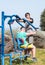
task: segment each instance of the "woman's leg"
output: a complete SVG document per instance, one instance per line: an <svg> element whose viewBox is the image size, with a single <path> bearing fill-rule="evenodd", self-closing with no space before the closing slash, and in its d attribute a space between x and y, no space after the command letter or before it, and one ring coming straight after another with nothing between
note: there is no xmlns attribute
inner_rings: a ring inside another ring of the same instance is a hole
<svg viewBox="0 0 45 65"><path fill-rule="evenodd" d="M36 48L33 44L33 47L31 51L32 51L32 61L35 62L37 61L36 56Z"/></svg>
<svg viewBox="0 0 45 65"><path fill-rule="evenodd" d="M33 48L31 50L32 54L32 58L36 56L35 53L36 55L36 48L33 44Z"/></svg>

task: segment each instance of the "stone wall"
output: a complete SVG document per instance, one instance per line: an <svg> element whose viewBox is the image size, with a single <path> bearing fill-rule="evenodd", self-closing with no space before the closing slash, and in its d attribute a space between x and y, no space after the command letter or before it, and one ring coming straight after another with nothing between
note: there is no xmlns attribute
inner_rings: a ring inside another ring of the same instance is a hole
<svg viewBox="0 0 45 65"><path fill-rule="evenodd" d="M34 35L34 45L39 48L45 48L45 31L37 31L37 33L38 34Z"/></svg>

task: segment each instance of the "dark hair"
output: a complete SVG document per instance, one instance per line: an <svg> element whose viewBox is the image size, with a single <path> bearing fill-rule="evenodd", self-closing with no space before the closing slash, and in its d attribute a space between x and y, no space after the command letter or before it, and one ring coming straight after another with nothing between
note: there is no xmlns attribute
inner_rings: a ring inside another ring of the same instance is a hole
<svg viewBox="0 0 45 65"><path fill-rule="evenodd" d="M23 28L24 28L26 27L21 27L20 30Z"/></svg>
<svg viewBox="0 0 45 65"><path fill-rule="evenodd" d="M27 12L26 14L25 12L25 16L26 18L28 13L29 15L31 14Z"/></svg>

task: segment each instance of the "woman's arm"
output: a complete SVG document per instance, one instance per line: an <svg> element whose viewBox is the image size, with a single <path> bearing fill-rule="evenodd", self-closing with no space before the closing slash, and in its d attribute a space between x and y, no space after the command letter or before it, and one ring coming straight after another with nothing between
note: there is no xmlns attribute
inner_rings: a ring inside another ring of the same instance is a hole
<svg viewBox="0 0 45 65"><path fill-rule="evenodd" d="M34 31L29 32L31 33L26 33L27 36L33 35L37 33Z"/></svg>
<svg viewBox="0 0 45 65"><path fill-rule="evenodd" d="M20 18L19 22L23 22L22 18L21 20Z"/></svg>
<svg viewBox="0 0 45 65"><path fill-rule="evenodd" d="M31 19L26 19L31 23L33 23L33 18L29 18Z"/></svg>

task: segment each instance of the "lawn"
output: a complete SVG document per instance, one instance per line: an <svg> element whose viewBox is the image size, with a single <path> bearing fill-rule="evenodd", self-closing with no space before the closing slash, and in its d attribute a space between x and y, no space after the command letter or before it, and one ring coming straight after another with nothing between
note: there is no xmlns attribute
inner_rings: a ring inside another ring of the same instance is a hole
<svg viewBox="0 0 45 65"><path fill-rule="evenodd" d="M45 65L45 49L40 49L38 48L36 49L37 53L36 51L36 56L38 61L37 62L33 62L31 61L31 57L27 59L29 60L25 61L24 59L23 64L24 65ZM18 60L17 61L13 61L13 65L21 65L19 63L21 62ZM9 59L7 58L5 58L5 65L9 65Z"/></svg>

